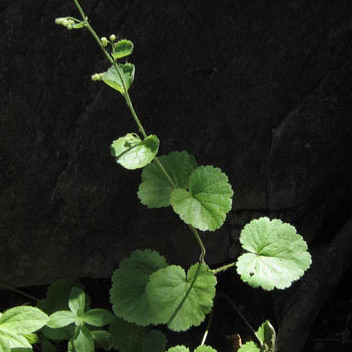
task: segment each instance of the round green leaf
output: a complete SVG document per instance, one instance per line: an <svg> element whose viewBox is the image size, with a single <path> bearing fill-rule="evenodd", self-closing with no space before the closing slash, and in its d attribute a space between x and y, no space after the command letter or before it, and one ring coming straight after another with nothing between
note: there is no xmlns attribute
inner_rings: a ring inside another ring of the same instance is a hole
<svg viewBox="0 0 352 352"><path fill-rule="evenodd" d="M183 331L188 329L192 326L197 326L204 320L206 315L210 312L215 294L216 279L212 271L204 264L199 263L192 266L188 271L187 276L184 270L179 266L171 265L157 271L151 275L146 290L151 309L155 317L153 324L167 324L170 329L176 331Z"/></svg>
<svg viewBox="0 0 352 352"><path fill-rule="evenodd" d="M182 345L177 345L179 346L175 346L168 349L167 352L190 352L189 348L186 347Z"/></svg>
<svg viewBox="0 0 352 352"><path fill-rule="evenodd" d="M241 346L238 352L260 352L260 348L252 341L250 341Z"/></svg>
<svg viewBox="0 0 352 352"><path fill-rule="evenodd" d="M148 281L151 274L167 265L165 258L155 251L148 249L144 250L137 250L132 253L130 257L123 260L120 264L119 269L115 270L112 277L112 287L110 291L110 300L113 305L113 310L116 315L128 321L144 326L149 325L153 319L153 316L145 290Z"/></svg>
<svg viewBox="0 0 352 352"><path fill-rule="evenodd" d="M192 172L189 182L189 191L178 188L171 193L171 204L174 210L186 224L192 225L196 228L202 230L215 230L222 226L225 220L227 212L231 211L233 191L226 175L218 168L211 166L200 166Z"/></svg>
<svg viewBox="0 0 352 352"><path fill-rule="evenodd" d="M125 91L123 86L123 82L127 92L134 80L135 69L135 65L128 63L123 64L117 64L119 72L119 74L114 65L111 66L107 71L102 74L102 79L106 84L119 92L123 95L125 95ZM122 78L121 82L120 74Z"/></svg>
<svg viewBox="0 0 352 352"><path fill-rule="evenodd" d="M311 257L307 249L307 244L300 235L296 233L296 229L292 226L277 219L270 221L268 218L264 217L259 219L253 220L245 226L240 235L240 241L243 248L249 252L244 254L239 257L236 264L238 273L243 281L247 282L250 286L255 287L261 286L264 290L271 290L275 288L282 289L289 287L293 281L298 280L311 265Z"/></svg>
<svg viewBox="0 0 352 352"><path fill-rule="evenodd" d="M113 50L112 55L114 59L119 59L128 56L132 53L134 47L132 42L128 40L124 39L120 40L116 43L113 44Z"/></svg>
<svg viewBox="0 0 352 352"><path fill-rule="evenodd" d="M114 316L113 315L110 311L103 309L92 309L86 312L85 312L82 318L83 318L84 322L93 326L97 326L100 327L106 325L110 323L114 320Z"/></svg>
<svg viewBox="0 0 352 352"><path fill-rule="evenodd" d="M212 347L205 345L203 345L198 347L193 351L196 352L218 352L213 348Z"/></svg>
<svg viewBox="0 0 352 352"><path fill-rule="evenodd" d="M142 182L139 187L138 196L142 204L146 205L150 208L156 208L170 206L170 195L173 189L168 180L160 168L158 164L154 161L143 170L142 175ZM194 157L186 152L173 151L166 156L159 157L159 160L174 182L177 188L187 188L190 175L197 165Z"/></svg>
<svg viewBox="0 0 352 352"><path fill-rule="evenodd" d="M42 327L48 322L49 318L46 314L39 309L34 307L26 306L19 306L10 309L3 313L0 319L0 329L5 329L10 331L16 334L22 334L20 335L30 334L35 331L40 329Z"/></svg>
<svg viewBox="0 0 352 352"><path fill-rule="evenodd" d="M155 135L151 135L147 137L142 141L138 135L134 133L130 133L114 141L111 146L111 154L115 157L117 162L127 169L135 169L144 167L152 161L156 155L158 151L159 145L159 138Z"/></svg>

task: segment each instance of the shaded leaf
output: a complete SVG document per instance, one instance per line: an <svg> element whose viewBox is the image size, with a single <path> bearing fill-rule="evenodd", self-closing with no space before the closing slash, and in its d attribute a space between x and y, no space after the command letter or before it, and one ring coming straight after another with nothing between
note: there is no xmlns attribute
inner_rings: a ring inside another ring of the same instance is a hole
<svg viewBox="0 0 352 352"><path fill-rule="evenodd" d="M156 208L170 206L170 195L173 189L169 182L156 161L154 161L143 170L142 175L142 182L139 187L138 196L142 204L146 205L150 208ZM197 165L194 157L186 152L173 151L166 156L159 157L159 160L175 184L179 188L187 188L191 172L195 169Z"/></svg>
<svg viewBox="0 0 352 352"><path fill-rule="evenodd" d="M110 323L114 320L114 316L113 315L110 311L103 309L92 309L84 313L83 318L84 322L93 326L101 327Z"/></svg>
<svg viewBox="0 0 352 352"><path fill-rule="evenodd" d="M167 266L165 258L155 251L147 249L145 250L137 250L132 253L129 258L124 259L120 264L119 269L115 270L112 277L112 287L110 291L110 300L113 305L113 310L116 315L130 322L145 326L150 324L153 319L153 315L150 309L149 301L145 292L145 288L149 280L150 275L159 269Z"/></svg>

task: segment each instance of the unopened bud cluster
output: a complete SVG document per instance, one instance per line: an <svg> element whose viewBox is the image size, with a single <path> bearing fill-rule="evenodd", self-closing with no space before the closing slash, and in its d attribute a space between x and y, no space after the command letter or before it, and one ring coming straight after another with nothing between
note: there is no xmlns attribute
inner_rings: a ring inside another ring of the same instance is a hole
<svg viewBox="0 0 352 352"><path fill-rule="evenodd" d="M115 34L111 34L109 37L109 41L106 37L102 37L100 38L102 46L105 47L110 43L112 44L116 39L116 35Z"/></svg>
<svg viewBox="0 0 352 352"><path fill-rule="evenodd" d="M57 25L61 25L65 27L70 30L72 29L74 24L75 24L75 21L69 18L65 17L60 17L62 18L57 18L56 17L55 22Z"/></svg>
<svg viewBox="0 0 352 352"><path fill-rule="evenodd" d="M96 73L95 75L94 73L91 77L92 80L94 81L98 81L102 80L102 75L103 77L104 73Z"/></svg>

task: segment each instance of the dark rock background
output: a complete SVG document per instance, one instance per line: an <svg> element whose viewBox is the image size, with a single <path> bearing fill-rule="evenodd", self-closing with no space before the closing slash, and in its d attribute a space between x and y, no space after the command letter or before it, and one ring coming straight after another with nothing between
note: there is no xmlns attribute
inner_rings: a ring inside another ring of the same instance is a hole
<svg viewBox="0 0 352 352"><path fill-rule="evenodd" d="M233 243L245 223L258 216L267 215L292 222L313 247L330 243L352 213L352 89L352 2L348 0L274 1L247 0L193 1L175 0L81 1L98 34L108 36L112 33L135 42L135 51L130 60L136 64L136 78L130 94L148 132L156 133L161 141L160 154L166 154L172 150L186 150L195 155L200 164L214 164L227 173L235 191L233 209L223 230L204 235L208 249L208 262L219 264L234 256L238 248ZM71 1L44 1L2 0L0 6L0 278L13 286L24 286L48 283L60 277L109 277L121 259L136 248L151 247L166 255L170 263L188 264L197 260L200 251L188 230L169 209L148 210L139 203L136 193L141 173L124 170L110 158L109 147L112 140L136 129L122 98L100 82L91 82L90 75L108 67L96 44L87 32L67 30L54 24L55 17L71 15L79 17Z"/></svg>

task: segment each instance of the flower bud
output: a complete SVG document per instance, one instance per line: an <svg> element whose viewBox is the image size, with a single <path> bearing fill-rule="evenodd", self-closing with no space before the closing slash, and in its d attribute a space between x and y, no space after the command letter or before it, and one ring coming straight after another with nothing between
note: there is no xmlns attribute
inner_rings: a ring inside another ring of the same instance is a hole
<svg viewBox="0 0 352 352"><path fill-rule="evenodd" d="M108 45L108 41L106 37L101 37L101 41L104 48L105 47Z"/></svg>
<svg viewBox="0 0 352 352"><path fill-rule="evenodd" d="M115 34L111 34L109 38L111 42L112 42L116 40L116 35Z"/></svg>
<svg viewBox="0 0 352 352"><path fill-rule="evenodd" d="M102 80L103 73L97 73L93 75L92 74L91 78L93 81L97 81Z"/></svg>

